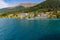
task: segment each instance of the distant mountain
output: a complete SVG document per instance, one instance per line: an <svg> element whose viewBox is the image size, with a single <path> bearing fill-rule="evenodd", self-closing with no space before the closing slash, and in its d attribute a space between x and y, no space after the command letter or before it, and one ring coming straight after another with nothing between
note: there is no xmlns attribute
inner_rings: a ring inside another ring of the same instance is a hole
<svg viewBox="0 0 60 40"><path fill-rule="evenodd" d="M26 8L28 7L32 7L38 4L32 3L22 3L18 5L21 6L22 6Z"/></svg>
<svg viewBox="0 0 60 40"><path fill-rule="evenodd" d="M23 9L35 6L37 4L30 3L26 4L28 3L22 3L16 6L6 8L0 9L0 13L3 13L15 11L19 11Z"/></svg>

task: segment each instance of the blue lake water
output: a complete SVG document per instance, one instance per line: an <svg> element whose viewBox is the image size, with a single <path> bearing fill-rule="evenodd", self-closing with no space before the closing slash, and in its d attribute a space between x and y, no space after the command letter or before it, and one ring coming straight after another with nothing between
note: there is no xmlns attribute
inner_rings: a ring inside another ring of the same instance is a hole
<svg viewBox="0 0 60 40"><path fill-rule="evenodd" d="M0 40L60 40L60 20L33 20L19 19L0 19Z"/></svg>

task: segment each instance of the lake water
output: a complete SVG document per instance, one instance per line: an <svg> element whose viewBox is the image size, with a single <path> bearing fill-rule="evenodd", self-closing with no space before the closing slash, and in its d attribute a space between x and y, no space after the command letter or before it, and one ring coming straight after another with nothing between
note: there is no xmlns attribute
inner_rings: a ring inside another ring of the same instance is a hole
<svg viewBox="0 0 60 40"><path fill-rule="evenodd" d="M33 20L19 19L0 19L0 40L60 40L60 20Z"/></svg>

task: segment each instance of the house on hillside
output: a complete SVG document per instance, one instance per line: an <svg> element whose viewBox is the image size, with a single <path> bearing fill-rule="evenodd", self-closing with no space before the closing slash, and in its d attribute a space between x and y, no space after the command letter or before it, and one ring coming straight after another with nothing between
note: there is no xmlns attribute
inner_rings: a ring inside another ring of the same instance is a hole
<svg viewBox="0 0 60 40"><path fill-rule="evenodd" d="M19 14L20 18L22 18L27 17L29 14L30 13L21 13Z"/></svg>
<svg viewBox="0 0 60 40"><path fill-rule="evenodd" d="M37 15L41 18L48 18L49 16L49 14L42 12Z"/></svg>

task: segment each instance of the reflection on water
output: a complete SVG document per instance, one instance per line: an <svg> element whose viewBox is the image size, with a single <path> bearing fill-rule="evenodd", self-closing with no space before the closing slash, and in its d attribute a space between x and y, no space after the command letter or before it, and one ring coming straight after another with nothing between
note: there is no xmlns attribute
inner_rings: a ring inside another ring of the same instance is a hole
<svg viewBox="0 0 60 40"><path fill-rule="evenodd" d="M0 19L0 40L56 40L54 39L59 40L60 40L60 20L32 20L18 19Z"/></svg>

